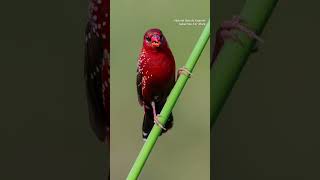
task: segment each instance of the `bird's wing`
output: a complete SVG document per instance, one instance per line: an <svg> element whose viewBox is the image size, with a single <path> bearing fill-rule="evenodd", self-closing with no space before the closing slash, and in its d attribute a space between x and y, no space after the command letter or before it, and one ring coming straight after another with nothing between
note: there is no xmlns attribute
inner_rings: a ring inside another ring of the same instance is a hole
<svg viewBox="0 0 320 180"><path fill-rule="evenodd" d="M85 58L85 63L84 70L86 82L86 90L88 102L89 110L89 116L91 125L95 133L100 140L104 141L107 135L107 131L106 129L107 123L106 118L108 117L108 113L104 107L104 99L102 91L103 83L102 73L103 57L104 56L103 51L103 43L102 39L98 37L92 32L92 28L89 22L86 29L86 35Z"/></svg>
<svg viewBox="0 0 320 180"><path fill-rule="evenodd" d="M137 68L137 74L136 81L137 91L139 104L142 106L143 104L142 87L142 75Z"/></svg>

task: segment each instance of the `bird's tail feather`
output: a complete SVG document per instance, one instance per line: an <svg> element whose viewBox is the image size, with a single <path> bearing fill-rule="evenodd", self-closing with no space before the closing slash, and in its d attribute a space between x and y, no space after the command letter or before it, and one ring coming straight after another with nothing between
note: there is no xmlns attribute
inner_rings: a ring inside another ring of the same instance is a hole
<svg viewBox="0 0 320 180"><path fill-rule="evenodd" d="M152 108L145 108L145 112L143 121L142 132L143 139L146 140L153 127L154 123L154 120ZM171 112L166 123L164 126L164 128L167 130L162 130L161 134L166 132L170 129L172 128L173 124L173 116ZM157 114L160 114L162 107L160 108L155 108L157 109ZM158 109L159 109L159 113L158 110Z"/></svg>

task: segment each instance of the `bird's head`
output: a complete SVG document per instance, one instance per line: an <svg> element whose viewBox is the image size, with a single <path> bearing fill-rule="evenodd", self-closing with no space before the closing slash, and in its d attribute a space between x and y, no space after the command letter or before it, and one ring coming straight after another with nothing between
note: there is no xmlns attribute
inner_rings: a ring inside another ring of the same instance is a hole
<svg viewBox="0 0 320 180"><path fill-rule="evenodd" d="M150 29L145 33L143 43L144 48L148 49L159 50L165 48L167 48L167 42L161 30L159 29Z"/></svg>

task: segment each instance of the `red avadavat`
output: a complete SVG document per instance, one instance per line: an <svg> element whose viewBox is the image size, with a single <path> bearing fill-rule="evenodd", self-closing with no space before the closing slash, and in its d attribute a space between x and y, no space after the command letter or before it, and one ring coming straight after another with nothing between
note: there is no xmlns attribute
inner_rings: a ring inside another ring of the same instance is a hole
<svg viewBox="0 0 320 180"><path fill-rule="evenodd" d="M85 71L86 87L89 109L89 116L91 125L96 135L100 140L109 144L110 140L110 92L110 86L109 82L110 76L110 61L109 57L110 45L110 20L109 16L110 10L110 0L91 0L89 7L89 20L86 27L85 38L86 42L85 53Z"/></svg>
<svg viewBox="0 0 320 180"><path fill-rule="evenodd" d="M138 95L138 99L140 104L144 109L143 132L143 137L145 140L148 136L155 122L159 126L164 130L161 132L165 132L172 127L173 123L173 117L171 113L167 121L166 125L161 125L158 119L158 115L161 111L168 96L175 83L175 62L174 57L169 47L166 39L161 30L157 29L149 29L145 34L143 40L143 44L138 61L137 76L137 80L136 82Z"/></svg>

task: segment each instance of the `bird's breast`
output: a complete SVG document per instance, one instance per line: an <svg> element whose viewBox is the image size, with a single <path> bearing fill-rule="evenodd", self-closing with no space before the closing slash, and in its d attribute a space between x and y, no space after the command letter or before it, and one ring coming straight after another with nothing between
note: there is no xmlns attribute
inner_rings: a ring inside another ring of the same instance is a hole
<svg viewBox="0 0 320 180"><path fill-rule="evenodd" d="M175 77L175 64L173 59L164 58L160 58L156 59L151 58L146 61L142 63L142 74L144 78L150 85L157 86L161 86L164 84L169 83L169 81L173 78L171 77Z"/></svg>

